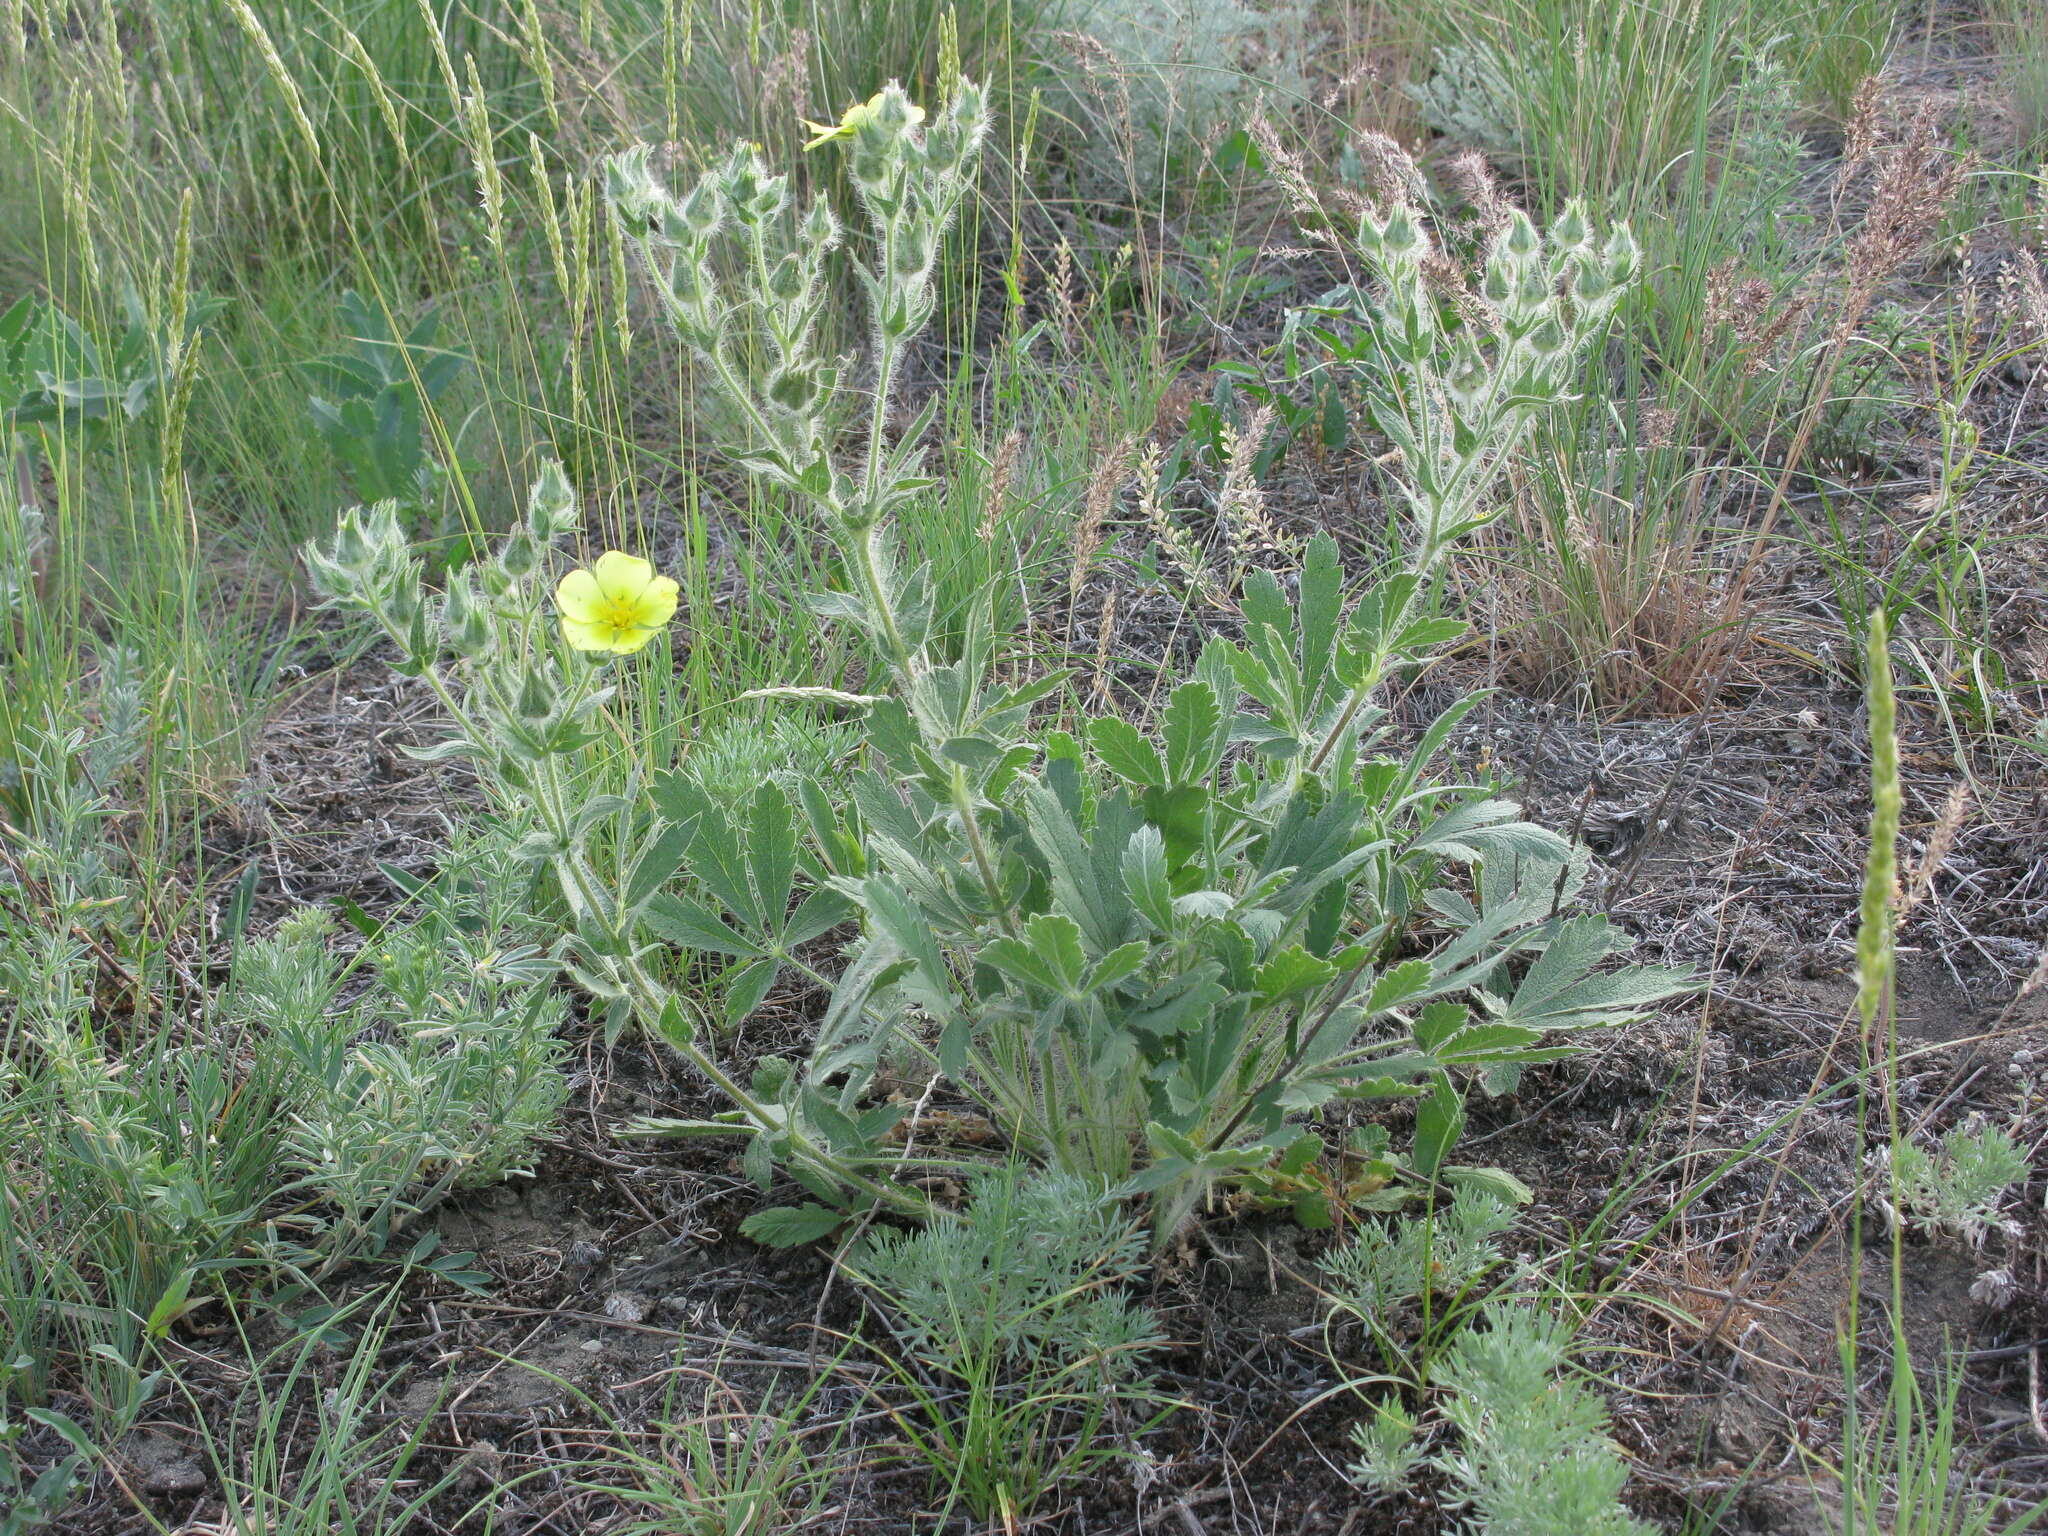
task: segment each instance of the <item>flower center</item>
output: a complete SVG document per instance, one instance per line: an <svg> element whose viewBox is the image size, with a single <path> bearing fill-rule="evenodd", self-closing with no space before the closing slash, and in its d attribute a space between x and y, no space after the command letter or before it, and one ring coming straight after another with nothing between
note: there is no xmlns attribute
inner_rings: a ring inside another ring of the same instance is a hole
<svg viewBox="0 0 2048 1536"><path fill-rule="evenodd" d="M616 598L611 600L605 605L604 612L605 619L612 627L622 630L637 627L637 605L629 599Z"/></svg>

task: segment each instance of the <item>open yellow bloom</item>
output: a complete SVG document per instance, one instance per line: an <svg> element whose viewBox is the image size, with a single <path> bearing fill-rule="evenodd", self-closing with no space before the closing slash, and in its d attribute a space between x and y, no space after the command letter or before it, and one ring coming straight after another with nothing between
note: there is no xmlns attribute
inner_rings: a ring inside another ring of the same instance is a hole
<svg viewBox="0 0 2048 1536"><path fill-rule="evenodd" d="M836 125L820 124L806 119L800 120L803 126L815 135L803 148L807 152L840 138L851 138L866 121L876 113L884 99L884 93L879 92L864 103L859 103L849 108ZM923 108L913 103L906 103L910 123L913 127L923 122L926 114Z"/></svg>
<svg viewBox="0 0 2048 1536"><path fill-rule="evenodd" d="M674 580L656 575L650 562L618 551L606 551L590 569L571 570L558 584L555 595L563 632L570 645L582 651L627 654L641 649L673 615L678 603L678 585Z"/></svg>

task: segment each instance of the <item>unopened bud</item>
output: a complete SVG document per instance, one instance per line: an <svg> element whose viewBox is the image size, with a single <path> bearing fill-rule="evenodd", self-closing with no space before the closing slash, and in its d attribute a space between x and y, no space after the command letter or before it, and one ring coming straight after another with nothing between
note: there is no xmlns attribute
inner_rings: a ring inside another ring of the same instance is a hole
<svg viewBox="0 0 2048 1536"><path fill-rule="evenodd" d="M1518 210L1512 214L1503 236L1504 247L1511 256L1519 260L1526 260L1536 254L1540 246L1540 241L1533 225L1525 214Z"/></svg>
<svg viewBox="0 0 2048 1536"><path fill-rule="evenodd" d="M893 137L905 133L924 114L915 110L900 85L892 81L873 99L866 121Z"/></svg>
<svg viewBox="0 0 2048 1536"><path fill-rule="evenodd" d="M527 528L535 543L545 546L576 528L580 520L574 492L559 462L550 458L542 463L539 476L530 490L527 517Z"/></svg>
<svg viewBox="0 0 2048 1536"><path fill-rule="evenodd" d="M800 298L804 290L804 275L801 262L797 254L791 252L784 255L771 270L768 279L768 290L773 297L786 303Z"/></svg>
<svg viewBox="0 0 2048 1536"><path fill-rule="evenodd" d="M987 126L988 114L986 94L978 84L964 77L959 81L949 114L953 122L971 143Z"/></svg>
<svg viewBox="0 0 2048 1536"><path fill-rule="evenodd" d="M1404 205L1397 205L1389 215L1381 231L1381 239L1387 253L1401 259L1417 255L1421 246L1421 232L1411 211Z"/></svg>
<svg viewBox="0 0 2048 1536"><path fill-rule="evenodd" d="M754 195L750 211L755 222L765 222L779 215L788 202L788 180L786 176L763 177Z"/></svg>
<svg viewBox="0 0 2048 1536"><path fill-rule="evenodd" d="M1455 400L1462 406L1468 409L1477 403L1485 393L1490 377L1478 350L1468 335L1460 341L1451 367L1446 377L1446 383Z"/></svg>
<svg viewBox="0 0 2048 1536"><path fill-rule="evenodd" d="M753 144L743 143L733 149L719 175L719 191L736 216L746 222L752 213L766 171Z"/></svg>
<svg viewBox="0 0 2048 1536"><path fill-rule="evenodd" d="M441 617L442 628L449 644L458 654L471 659L479 657L488 646L490 638L488 616L477 600L468 575L465 571L451 579L444 595Z"/></svg>
<svg viewBox="0 0 2048 1536"><path fill-rule="evenodd" d="M805 248L814 258L837 247L840 242L840 228L831 211L822 200L813 203L807 212L801 226L801 237Z"/></svg>
<svg viewBox="0 0 2048 1536"><path fill-rule="evenodd" d="M712 173L706 172L679 205L679 215L682 223L698 241L706 240L715 233L723 219L725 211L716 178Z"/></svg>
<svg viewBox="0 0 2048 1536"><path fill-rule="evenodd" d="M529 530L522 528L506 539L500 551L497 566L507 576L515 580L525 577L535 569L537 562L537 545Z"/></svg>
<svg viewBox="0 0 2048 1536"><path fill-rule="evenodd" d="M802 413L811 406L818 394L818 380L814 371L803 367L793 367L777 371L770 379L767 391L770 400L788 410Z"/></svg>
<svg viewBox="0 0 2048 1536"><path fill-rule="evenodd" d="M334 564L353 574L365 574L374 562L374 552L361 523L362 507L356 507L344 514L338 522L331 548L331 558Z"/></svg>
<svg viewBox="0 0 2048 1536"><path fill-rule="evenodd" d="M650 163L651 147L641 144L607 159L605 173L606 197L621 221L636 234L645 235L659 228L663 213L669 201L668 195L652 172Z"/></svg>
<svg viewBox="0 0 2048 1536"><path fill-rule="evenodd" d="M1603 306L1612 294L1613 286L1599 264L1591 260L1574 263L1573 296L1580 305L1589 309Z"/></svg>
<svg viewBox="0 0 2048 1536"><path fill-rule="evenodd" d="M1551 227L1551 239L1558 250L1575 251L1585 246L1591 240L1591 229L1580 202L1573 200L1565 208Z"/></svg>
<svg viewBox="0 0 2048 1536"><path fill-rule="evenodd" d="M555 691L549 679L537 668L529 667L525 672L515 707L522 719L531 722L545 721L553 712L555 705Z"/></svg>
<svg viewBox="0 0 2048 1536"><path fill-rule="evenodd" d="M1609 280L1617 286L1628 284L1634 280L1640 264L1640 249L1628 225L1616 224L1605 245L1604 256Z"/></svg>

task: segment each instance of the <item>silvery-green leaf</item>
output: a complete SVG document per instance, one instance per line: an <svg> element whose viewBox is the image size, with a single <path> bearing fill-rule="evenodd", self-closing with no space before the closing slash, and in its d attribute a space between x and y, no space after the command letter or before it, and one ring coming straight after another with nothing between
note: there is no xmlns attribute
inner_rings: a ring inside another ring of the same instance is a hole
<svg viewBox="0 0 2048 1536"><path fill-rule="evenodd" d="M1168 875L1163 839L1157 828L1147 825L1133 833L1126 846L1122 859L1124 886L1133 904L1158 933L1170 933L1173 928L1174 907Z"/></svg>

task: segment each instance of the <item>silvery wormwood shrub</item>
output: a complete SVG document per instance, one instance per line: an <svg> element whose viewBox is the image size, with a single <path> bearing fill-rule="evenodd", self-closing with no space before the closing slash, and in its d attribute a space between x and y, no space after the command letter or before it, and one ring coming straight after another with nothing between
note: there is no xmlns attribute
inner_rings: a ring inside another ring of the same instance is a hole
<svg viewBox="0 0 2048 1536"><path fill-rule="evenodd" d="M1065 681L998 682L987 614L942 652L922 574L900 575L891 514L930 485L920 454L932 403L893 442L885 427L905 350L934 313L933 267L987 127L979 91L963 81L931 122L892 85L819 137L845 149L870 230L856 271L871 328L861 425L850 444L833 425L853 364L818 351L828 257L843 235L822 205L793 209L787 184L744 145L678 197L656 180L644 150L617 156L607 171L611 205L649 269L674 333L752 434L735 458L810 508L842 551L847 587L815 602L870 637L879 663L865 694L796 685L769 694L860 711L866 766L835 782L791 770L732 807L678 771L625 795L577 801L567 762L593 738L606 695L601 672L552 643L536 570L574 520L557 470L544 475L527 523L477 578L432 601L389 515L352 516L313 567L330 594L366 609L442 696L466 750L534 814L531 856L553 864L571 916L560 957L614 1016L657 1030L733 1100L711 1122L649 1122L645 1130L743 1135L748 1169L765 1187L780 1167L813 1196L802 1207L757 1213L748 1230L769 1241L805 1241L871 1204L922 1214L919 1179L990 1153L903 1124L909 1105L881 1094L882 1077L912 1068L985 1113L1004 1152L1155 1196L1161 1236L1219 1179L1326 1220L1333 1198L1392 1208L1442 1177L1481 1178L1450 1163L1470 1079L1502 1088L1526 1065L1563 1055L1562 1033L1623 1020L1683 984L1672 972L1599 968L1625 944L1602 918L1571 914L1585 858L1481 786L1434 782L1426 770L1474 699L1454 705L1410 749L1395 751L1378 688L1459 633L1422 604L1424 575L1452 529L1435 525L1411 569L1363 593L1347 593L1333 540L1316 540L1291 595L1269 575L1249 578L1242 641L1214 640L1149 731L1105 715L1072 732L1035 727L1033 710ZM740 1024L791 967L830 991L808 1060L766 1060L743 1085L722 1066L710 1011L665 981L677 950L724 959L721 1018ZM1379 1134L1330 1159L1308 1122L1345 1098L1416 1099L1413 1142L1398 1152ZM822 963L812 942L851 919L858 936Z"/></svg>

